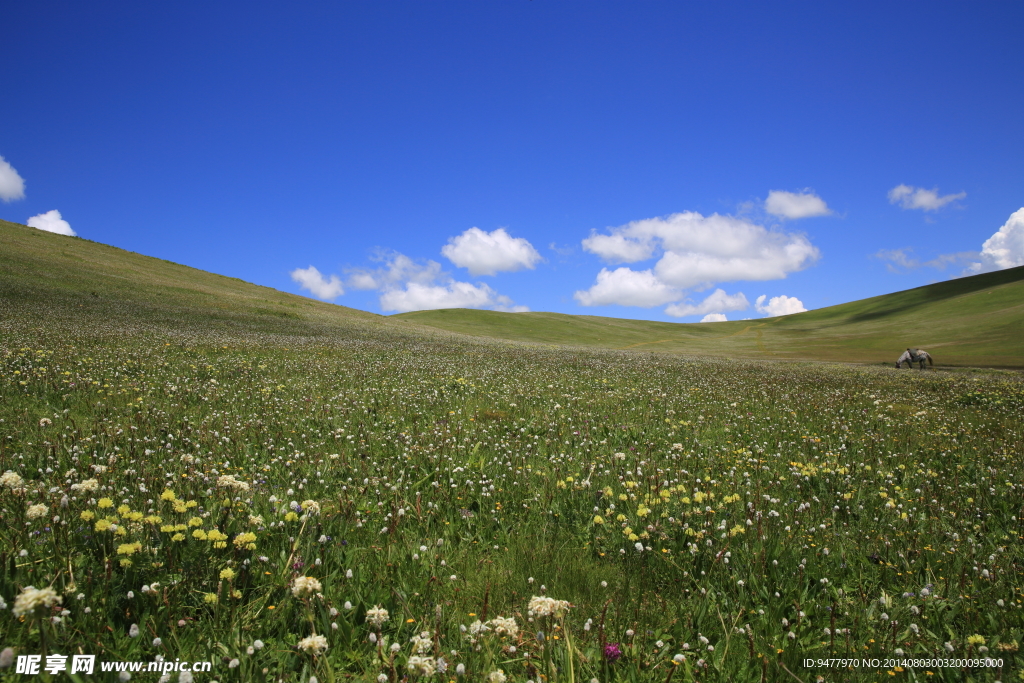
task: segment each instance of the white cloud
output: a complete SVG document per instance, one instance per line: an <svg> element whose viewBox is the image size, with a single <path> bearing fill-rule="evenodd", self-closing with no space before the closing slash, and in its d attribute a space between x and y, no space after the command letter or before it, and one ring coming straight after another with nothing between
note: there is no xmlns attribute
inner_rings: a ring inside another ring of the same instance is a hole
<svg viewBox="0 0 1024 683"><path fill-rule="evenodd" d="M968 273L989 272L1024 265L1024 206L1011 215L1004 225L983 244L979 262L972 263L968 269Z"/></svg>
<svg viewBox="0 0 1024 683"><path fill-rule="evenodd" d="M441 253L457 266L466 268L473 276L486 275L496 275L499 271L514 272L524 268L533 269L542 258L526 238L513 238L501 227L489 233L476 227L472 227L461 234L449 239L449 243L442 248Z"/></svg>
<svg viewBox="0 0 1024 683"><path fill-rule="evenodd" d="M798 193L779 190L771 190L764 204L765 209L768 213L782 218L797 219L818 216L829 215L833 212L828 208L826 202L809 190Z"/></svg>
<svg viewBox="0 0 1024 683"><path fill-rule="evenodd" d="M416 261L398 252L389 250L379 250L370 258L374 261L383 262L384 266L374 269L354 269L350 271L348 285L354 289L366 290L381 289L407 282L422 284L431 284L443 275L440 264L434 260Z"/></svg>
<svg viewBox="0 0 1024 683"><path fill-rule="evenodd" d="M630 306L649 307L665 304L678 299L682 292L663 283L650 270L634 271L624 266L612 271L603 268L598 274L596 282L590 289L575 292L574 297L582 306L594 306L614 304Z"/></svg>
<svg viewBox="0 0 1024 683"><path fill-rule="evenodd" d="M721 313L709 313L703 317L700 321L701 323L714 322L723 322L727 321L727 317Z"/></svg>
<svg viewBox="0 0 1024 683"><path fill-rule="evenodd" d="M807 311L801 300L795 297L789 297L784 295L771 298L765 305L767 295L762 295L757 298L755 305L756 310L771 317L788 315Z"/></svg>
<svg viewBox="0 0 1024 683"><path fill-rule="evenodd" d="M22 199L25 195L24 191L25 185L24 181L17 171L0 155L0 198L5 202L10 202L14 200Z"/></svg>
<svg viewBox="0 0 1024 683"><path fill-rule="evenodd" d="M729 296L723 289L717 289L697 305L682 302L668 306L665 310L667 314L678 317L707 314L720 314L725 311L735 311L747 309L750 304L742 292Z"/></svg>
<svg viewBox="0 0 1024 683"><path fill-rule="evenodd" d="M498 311L515 312L529 311L528 307L515 304L509 297L499 294L487 285L456 281L441 269L441 265L434 260L416 261L396 251L380 250L371 259L383 264L376 269L355 269L350 271L347 283L350 288L365 290L379 290L382 310L400 312L446 308L487 308Z"/></svg>
<svg viewBox="0 0 1024 683"><path fill-rule="evenodd" d="M595 230L590 236L582 241L582 245L585 250L595 254L610 263L630 263L645 260L653 256L656 245L649 235L641 234L641 230L633 227L637 223L631 223L621 228L613 229L613 234L609 235L597 234Z"/></svg>
<svg viewBox="0 0 1024 683"><path fill-rule="evenodd" d="M788 273L801 270L818 258L819 252L803 234L772 231L742 218L715 214L706 217L696 212L682 212L665 217L634 221L611 230L609 235L593 234L583 241L583 248L610 262L633 262L651 258L659 249L663 252L652 273L667 288L707 287L714 283L741 280L767 280L784 278Z"/></svg>
<svg viewBox="0 0 1024 683"><path fill-rule="evenodd" d="M309 291L318 298L325 300L331 300L345 293L340 279L335 275L331 275L329 279L325 279L318 269L311 265L305 269L296 269L290 272L290 276L301 288Z"/></svg>
<svg viewBox="0 0 1024 683"><path fill-rule="evenodd" d="M380 298L382 310L401 312L450 308L486 308L509 312L529 312L529 307L515 305L508 297L500 295L483 282L476 285L466 282L453 281L442 285L429 285L412 282L408 283L402 288L385 289Z"/></svg>
<svg viewBox="0 0 1024 683"><path fill-rule="evenodd" d="M905 209L920 209L926 211L935 211L952 202L966 197L966 192L939 196L937 188L931 190L900 184L889 191L888 197L891 204L898 204Z"/></svg>
<svg viewBox="0 0 1024 683"><path fill-rule="evenodd" d="M67 221L63 220L59 210L52 210L29 218L26 224L31 227L46 231L68 236L76 236L76 234Z"/></svg>

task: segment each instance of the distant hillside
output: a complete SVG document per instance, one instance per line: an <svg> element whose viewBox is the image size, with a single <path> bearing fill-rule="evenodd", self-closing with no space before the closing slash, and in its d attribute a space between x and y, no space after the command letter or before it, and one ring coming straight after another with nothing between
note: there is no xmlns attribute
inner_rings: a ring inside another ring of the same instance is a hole
<svg viewBox="0 0 1024 683"><path fill-rule="evenodd" d="M282 334L364 336L370 327L393 326L386 317L314 300L75 237L55 234L0 220L0 337L5 327L35 325L44 331L47 320L59 318L66 322L70 316L81 325L100 332L111 320L155 331L166 330L184 334L191 330Z"/></svg>
<svg viewBox="0 0 1024 683"><path fill-rule="evenodd" d="M940 364L1024 368L1024 266L950 281L793 315L747 321L694 324L669 323L547 313L507 313L461 309L450 309L407 313L392 317L455 332L531 342L750 358L798 359L893 363L903 348L914 346L929 350Z"/></svg>
<svg viewBox="0 0 1024 683"><path fill-rule="evenodd" d="M44 334L49 321L58 319L101 332L114 321L180 337L197 328L209 332L291 335L310 338L381 338L379 334L434 335L438 331L529 343L750 358L825 360L891 364L902 349L912 345L930 350L940 365L1024 368L1024 267L959 279L790 316L723 323L683 324L546 313L506 313L461 309L425 311L387 317L314 300L78 238L57 235L0 220L0 334L32 328Z"/></svg>

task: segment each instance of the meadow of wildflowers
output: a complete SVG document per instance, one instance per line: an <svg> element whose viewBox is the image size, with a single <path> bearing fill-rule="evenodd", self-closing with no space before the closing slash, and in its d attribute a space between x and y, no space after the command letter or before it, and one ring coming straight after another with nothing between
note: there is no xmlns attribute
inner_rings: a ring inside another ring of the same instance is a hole
<svg viewBox="0 0 1024 683"><path fill-rule="evenodd" d="M1022 412L1024 385L1019 374L991 371L898 372L886 367L727 361L635 352L545 348L476 341L371 321L332 326L289 321L207 324L203 311L86 316L71 306L6 302L0 329L0 668L19 654L83 653L124 660L212 660L213 670L196 681L532 681L1021 680L1017 649L1024 635ZM993 658L1001 667L806 668L805 658L891 656L911 658Z"/></svg>

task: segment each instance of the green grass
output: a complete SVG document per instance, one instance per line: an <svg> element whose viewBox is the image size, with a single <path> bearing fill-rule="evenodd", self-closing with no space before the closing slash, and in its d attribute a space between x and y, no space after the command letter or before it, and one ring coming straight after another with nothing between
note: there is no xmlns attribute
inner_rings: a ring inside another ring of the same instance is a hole
<svg viewBox="0 0 1024 683"><path fill-rule="evenodd" d="M458 333L537 343L751 358L843 361L863 363L893 363L903 349L914 346L927 349L944 366L1024 367L1024 266L993 273L967 277L790 316L723 323L682 324L545 313L510 313L457 309L405 313L395 317Z"/></svg>
<svg viewBox="0 0 1024 683"><path fill-rule="evenodd" d="M848 680L1020 681L1019 646L1024 637L1024 476L1021 471L1024 382L1010 371L897 372L889 367L685 357L681 354L532 346L451 334L315 302L78 240L0 224L0 474L0 647L17 655L90 653L102 661L204 660L213 668L198 681L472 681L491 680L565 682ZM992 656L999 666L869 665L843 670L803 666L805 658L895 656L900 659ZM570 603L550 617L529 611L541 595ZM498 632L498 616L515 619L515 632ZM389 614L378 626L371 618L378 606ZM2 680L22 680L12 669L0 669Z"/></svg>

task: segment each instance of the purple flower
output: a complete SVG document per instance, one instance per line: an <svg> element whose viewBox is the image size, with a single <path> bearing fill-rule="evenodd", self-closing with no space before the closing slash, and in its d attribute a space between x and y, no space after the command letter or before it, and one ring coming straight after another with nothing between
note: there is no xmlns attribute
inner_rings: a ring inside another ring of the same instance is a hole
<svg viewBox="0 0 1024 683"><path fill-rule="evenodd" d="M623 655L618 643L610 643L605 646L604 651L605 658L610 664L615 662Z"/></svg>

